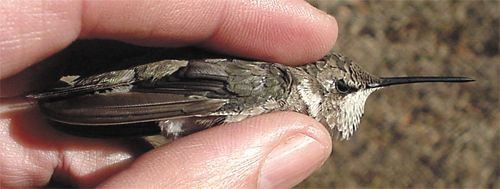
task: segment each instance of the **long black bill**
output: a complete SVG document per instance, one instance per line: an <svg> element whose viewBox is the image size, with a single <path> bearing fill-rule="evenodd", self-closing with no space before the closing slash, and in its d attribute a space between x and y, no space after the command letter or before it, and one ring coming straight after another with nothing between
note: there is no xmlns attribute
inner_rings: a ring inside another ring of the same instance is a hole
<svg viewBox="0 0 500 189"><path fill-rule="evenodd" d="M392 85L407 84L414 83L435 82L469 82L474 81L473 79L465 77L452 77L432 76L425 76L421 77L382 77L379 83L374 83L369 85L370 88L383 87Z"/></svg>

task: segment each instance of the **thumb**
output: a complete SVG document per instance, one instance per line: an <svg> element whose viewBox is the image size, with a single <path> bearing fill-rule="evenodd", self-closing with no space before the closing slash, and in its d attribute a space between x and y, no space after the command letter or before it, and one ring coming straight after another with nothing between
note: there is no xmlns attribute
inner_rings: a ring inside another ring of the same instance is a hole
<svg viewBox="0 0 500 189"><path fill-rule="evenodd" d="M268 114L247 119L241 122L224 125L188 136L143 155L127 169L104 183L102 186L120 188L207 188L280 188L291 187L299 183L308 176L327 159L331 151L331 139L326 129L320 124L314 120L301 114L289 112L281 112Z"/></svg>

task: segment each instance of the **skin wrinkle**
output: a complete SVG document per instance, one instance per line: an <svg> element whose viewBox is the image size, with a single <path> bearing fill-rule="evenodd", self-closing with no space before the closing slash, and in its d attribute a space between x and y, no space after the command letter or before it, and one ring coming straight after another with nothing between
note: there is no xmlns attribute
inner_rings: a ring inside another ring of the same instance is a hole
<svg viewBox="0 0 500 189"><path fill-rule="evenodd" d="M230 1L226 1L227 3L222 3L222 8L217 12L220 13L216 16L217 20L215 26L215 27L205 39L204 39L197 43L202 46L212 39L215 36L217 36L225 24L227 20L225 15L227 15L227 11L233 7L234 6L230 6L229 2L232 2Z"/></svg>
<svg viewBox="0 0 500 189"><path fill-rule="evenodd" d="M280 133L277 138L279 138L274 142L275 144L270 146L268 142L268 146L262 145L251 145L247 148L242 150L243 152L237 152L233 154L237 154L243 153L247 154L247 153L244 152L250 151L255 151L252 156L244 155L246 156L237 155L235 156L244 157L248 157L244 159L243 158L243 162L241 162L235 163L237 162L231 163L237 165L235 166L240 166L244 163L242 167L247 169L244 170L240 168L234 168L230 170L238 170L238 172L233 174L240 175L240 179L247 178L252 178L253 174L255 179L259 172L265 159L266 158L261 158L268 156L268 155L272 150L274 148L280 143L283 134ZM254 125L261 125L261 123L257 123L255 124L251 124ZM231 185L226 185L229 186Z"/></svg>
<svg viewBox="0 0 500 189"><path fill-rule="evenodd" d="M304 126L300 126L300 125L304 125L299 123L301 122L305 122L305 120L301 119L291 124L299 127L298 130L292 130L295 132L280 132L280 135L276 137L278 142L274 142L276 143L264 153L264 158L259 159L261 160L257 169L256 173L259 174L261 173L262 169L266 162L269 158L269 155L277 148L282 145L285 145L290 139L298 137L305 136L309 137L313 139L317 142L321 144L325 147L328 148L329 144L326 144L319 139L318 137L319 133L317 132L324 132L326 131L328 133L324 127L320 127L324 131L320 131L311 125L309 124ZM260 176L256 176L256 183L260 183ZM323 162L328 158L326 157L321 161ZM328 153L332 150L330 149L329 149L327 153ZM283 119L285 119L284 116Z"/></svg>
<svg viewBox="0 0 500 189"><path fill-rule="evenodd" d="M54 151L41 151L29 149L25 149L19 148L19 144L15 143L12 141L6 140L8 141L2 141L2 145L1 147L4 154L3 160L14 159L11 164L5 165L1 165L1 173L8 173L6 174L0 174L0 178L13 177L10 179L6 179L0 182L1 184L0 186L42 186L41 182L42 183L47 183L50 179L51 169L46 166L47 164L32 164L33 161L48 162L53 158ZM10 171L11 167L23 167L23 169L11 170ZM1 128L10 128L3 124L0 124ZM2 138L11 133L9 132L5 132ZM5 122L5 124L10 124L9 122ZM48 173L40 174L42 172L46 172ZM40 156L35 154L40 153ZM19 176L24 175L26 176Z"/></svg>
<svg viewBox="0 0 500 189"><path fill-rule="evenodd" d="M56 164L54 165L53 166L53 171L52 175L59 175L59 173L67 172L71 172L70 169L69 162L67 161L67 157L65 152L64 154L64 148L61 146L63 145L57 144L59 145L55 145L55 147L57 154L57 158L54 163Z"/></svg>
<svg viewBox="0 0 500 189"><path fill-rule="evenodd" d="M128 33L120 33L116 34L116 29L108 31L109 26L105 24L105 26L94 27L93 32L82 32L82 35L88 37L88 33L100 33L99 38L107 37L119 39L123 36L128 36L131 34L138 37L131 41L132 42L142 44L145 42L137 42L145 39L149 45L157 43L158 44L165 45L163 41L168 41L168 46L175 46L198 43L206 39L209 35L217 26L217 25L207 27L207 22L203 22L203 27L201 27L200 23L204 17L196 16L201 11L207 11L207 17L214 13L221 14L218 7L225 7L218 5L222 2L225 4L232 1L224 1L212 3L209 1L205 1L211 8L207 10L207 7L199 5L188 9L181 9L189 3L182 1L178 1L168 4L156 5L159 7L164 7L165 10L158 12L153 12L157 9L150 10L146 6L144 9L148 9L148 10L132 12L132 15L136 15L146 11L153 11L148 13L155 15L148 19L134 20L135 17L142 18L141 16L134 16L129 19L125 19L125 23L138 22L149 25L138 28L133 27L129 29ZM99 20L89 16L85 22L88 23L98 22ZM167 26L161 20L165 18L170 18L171 22L167 22ZM151 41L151 35L154 35L155 41ZM120 18L110 17L111 20ZM87 15L92 15L91 13L87 13ZM126 10L128 7L124 7ZM141 6L139 9L143 9ZM160 41L157 39L163 39Z"/></svg>
<svg viewBox="0 0 500 189"><path fill-rule="evenodd" d="M296 138L303 137L308 137L312 139L321 144L323 144L323 142L319 141L313 137L309 136L311 135L305 134L308 132L297 132L299 133L285 135L287 136L285 137L280 137L280 138L279 142L275 145L266 153L265 157L260 160L262 160L260 164L259 165L257 173L259 174L257 177L256 183L261 183L261 179L265 179L261 177L261 175L262 171L264 166L265 166L267 161L272 157L269 157L272 152L276 149L281 147L283 145L287 145L289 141L290 141ZM320 162L322 162L318 165L318 167L322 165L324 161L326 161L328 157L329 156L325 156ZM330 153L331 149L327 151L329 152L323 152L326 153ZM328 148L327 146L323 145L324 148ZM302 170L305 171L309 171L307 170Z"/></svg>
<svg viewBox="0 0 500 189"><path fill-rule="evenodd" d="M217 180L228 181L224 186L239 187L246 187L243 185L247 182L238 182L241 180L245 180L251 178L255 174L261 159L265 152L265 145L260 145L260 141L258 145L254 145L250 144L244 148L238 148L237 146L238 144L227 145L236 149L225 149L230 156L227 157L226 160L222 160L219 162L231 162L226 165L231 165L223 170L234 170L231 174L220 175L225 176L217 179L210 178L212 183L216 183ZM251 125L261 125L256 123L254 124L248 124ZM224 146L222 144L215 146ZM231 139L228 141L236 141ZM246 157L244 158L237 158L239 157ZM218 166L216 163L214 166Z"/></svg>
<svg viewBox="0 0 500 189"><path fill-rule="evenodd" d="M54 169L54 173L55 175L59 175L59 173L70 173L66 176L65 177L66 179L70 179L70 182L74 183L75 182L73 178L76 176L72 170L72 166L71 166L73 162L71 160L71 156L70 158L69 153L65 152L64 147L59 148L59 146L57 149L59 161L56 168Z"/></svg>
<svg viewBox="0 0 500 189"><path fill-rule="evenodd" d="M242 20L236 24L243 25L252 25L253 27L248 29L241 34L244 36L249 36L245 33L261 33L262 35L254 36L259 40L253 40L256 41L278 41L278 43L271 43L257 44L236 42L243 38L228 39L229 42L233 41L236 46L239 44L246 44L240 48L248 49L249 51L256 50L255 46L259 45L260 51L253 52L249 54L259 53L260 59L275 60L279 60L278 55L286 54L290 54L289 49L292 48L286 46L297 39L292 37L288 38L282 36L293 36L291 35L300 36L309 36L311 32L306 30L302 31L295 29L298 28L302 28L294 25L289 25L288 22L284 22L278 26L275 24L290 19L283 18L285 19L273 20L269 20L266 22L251 23L253 22L245 22L245 19L233 19L236 20ZM275 8L278 7L284 7L282 6L268 6L263 8L259 7L255 8L249 11L255 11L261 13L252 17L248 14L234 15L235 17L244 16L249 20L261 20L272 19L291 16L290 18L309 25L313 24L315 20L317 21L320 19L312 19L310 14L304 14L305 10L297 11L293 9L295 11L284 12L282 8ZM227 44L222 43L216 43L220 41L217 37L214 37L212 45L208 47L217 48L216 45L223 46ZM311 41L306 42L309 46L313 46L314 43L322 43L323 40ZM224 49L224 53L234 54L238 54L238 52L231 51L231 49ZM226 28L230 32L233 24L227 24ZM328 45L321 45L325 51L328 51L329 47ZM265 28L276 28L274 29L260 31L259 30ZM269 17L266 13L274 15L281 15L279 16ZM313 35L311 39L319 38L319 35ZM288 61L285 63L297 64L297 62ZM277 32L275 31L292 31L290 32ZM283 44L281 49L277 44ZM306 51L315 52L306 48L305 48ZM261 25L265 23L274 25ZM299 12L299 16L296 16L296 12ZM256 17L260 17L260 19L252 19ZM303 53L306 54L316 54L314 53ZM331 24L336 24L334 20ZM273 40L269 40L269 38L275 39ZM275 52L271 54L267 52ZM297 61L303 63L305 61ZM266 31L269 34L265 34Z"/></svg>
<svg viewBox="0 0 500 189"><path fill-rule="evenodd" d="M4 164L7 161L3 161L5 157L1 157L2 159L2 161L0 161L0 186L6 185L6 179L3 178L8 178L10 175L6 167ZM5 118L2 117L0 120L0 136L4 136L8 134L10 129L9 129L8 125L10 125L11 121L11 119ZM11 151L13 147L12 146L11 144L7 144L2 137L1 139L0 137L0 141L2 145L0 147L2 149L2 153L7 154ZM12 179L7 179L7 180L11 180Z"/></svg>
<svg viewBox="0 0 500 189"><path fill-rule="evenodd" d="M0 49L1 53L8 55L0 58L0 64L3 69L0 72L2 78L9 76L14 72L20 71L24 66L19 66L19 62L29 65L51 54L57 50L69 44L69 41L76 39L76 32L70 31L78 31L79 26L71 25L67 18L72 19L73 17L69 13L66 8L58 9L62 6L52 6L53 4L70 3L70 1L53 3L54 2L41 2L37 1L29 2L24 1L14 2L15 1L6 3L3 8L2 14L5 15L7 23L13 23L7 29L3 30L0 36L7 37L7 39L1 40ZM51 47L43 53L38 54L32 52L47 47ZM13 5L12 9L7 8L9 4ZM25 56L25 54L33 54L33 56ZM5 42L11 45L5 45ZM63 30L65 32L57 32ZM75 9L69 9L72 11Z"/></svg>
<svg viewBox="0 0 500 189"><path fill-rule="evenodd" d="M143 39L151 38L155 36L161 36L157 34L166 33L167 30L168 32L168 28L164 29L165 28L155 27L155 25L151 25L150 27L144 27L146 28L150 28L148 33ZM150 2L150 6L152 6L148 8L150 12L156 12L156 10L161 9L163 7L158 4L151 4ZM166 18L168 17L166 15L169 13L165 12L159 17ZM174 10L177 12L181 12L184 10ZM190 23L190 19L187 19L187 23ZM151 19L152 18L148 18L147 20Z"/></svg>
<svg viewBox="0 0 500 189"><path fill-rule="evenodd" d="M86 14L84 13L88 12L88 1L84 0L80 1L80 13L79 20L80 26L78 36L83 39L85 38L85 34L90 32L93 31L98 23L99 22L96 22L92 25L89 24L85 22L85 18L84 20ZM85 27L85 28L83 27L84 25Z"/></svg>
<svg viewBox="0 0 500 189"><path fill-rule="evenodd" d="M77 149L73 151L66 151L61 159L64 159L64 162L54 175L61 180L65 181L63 182L73 183L78 186L83 187L92 187L87 183L97 183L101 181L107 177L109 177L105 175L101 177L99 172L109 172L106 170L110 170L113 172L114 167L130 163L133 158L132 154L121 152L110 152L106 150L101 151L89 150L78 151Z"/></svg>
<svg viewBox="0 0 500 189"><path fill-rule="evenodd" d="M286 4L282 6L278 6L285 14L288 12L294 12L294 18L296 19L300 18L300 20L307 24L312 24L316 23L320 21L319 18L311 14L314 8L310 5L308 4L305 6L300 7L295 9L291 8ZM303 35L307 35L308 31L301 31L303 28L292 26L294 25L289 25L290 30L295 30L296 33L302 33ZM313 34L312 39L318 40L316 41L305 41L305 43L312 44L317 44L321 43L317 38L318 35L314 35ZM289 35L285 35L285 41L292 41L296 39L289 33L286 33ZM321 14L328 15L325 13L320 11ZM310 49L305 49L306 51L310 51ZM279 28L280 30L284 30L283 28ZM283 19L284 22L287 19ZM327 47L328 49L332 47ZM307 45L310 46L314 46L312 45ZM320 24L315 24L318 25Z"/></svg>
<svg viewBox="0 0 500 189"><path fill-rule="evenodd" d="M202 179L198 179L200 186L204 185L203 189L204 188L211 186L221 181L229 181L226 183L228 187L234 185L241 179L246 178L251 175L254 168L259 156L259 151L254 150L246 149L241 152L229 153L229 156L219 156L212 160L204 163L200 167L214 167L207 170L213 170L205 173L200 172L198 175L194 175L196 179L196 177L207 178L207 180ZM221 169L220 162L227 162L226 167L222 168L222 170L233 170L232 174L218 174L218 169ZM244 156L248 158L242 159L236 157L242 157L241 153L245 154ZM235 178L241 178L239 179L231 179L235 175L239 175ZM214 175L214 177L208 176L209 175ZM248 153L252 151L254 153Z"/></svg>
<svg viewBox="0 0 500 189"><path fill-rule="evenodd" d="M50 179L49 173L43 174L37 174L40 172L53 172L44 165L35 164L31 164L33 166L25 167L29 170L26 170L27 174L31 175L32 180L31 178L32 185L38 183L47 183ZM45 153L41 156L34 156L32 155L36 152L22 152L26 155L22 158L25 158L24 164L26 165L30 165L30 161L31 162L38 161L44 161L47 154ZM44 160L39 160L42 159ZM33 171L36 170L38 171Z"/></svg>
<svg viewBox="0 0 500 189"><path fill-rule="evenodd" d="M331 145L325 144L318 139L318 135L321 135L317 132L327 132L326 129L322 129L325 131L321 131L310 125L301 126L305 125L300 122L307 122L303 119L294 122L286 126L295 128L291 131L286 132L287 129L281 127L283 131L279 132L279 136L274 136L275 141L274 144L267 148L267 150L263 150L262 158L256 158L261 161L259 161L258 166L254 174L258 174L260 173L265 162L268 158L269 154L275 149L281 145L285 144L292 138L300 136L306 136L310 137L326 147ZM256 183L258 183L259 176L255 178L257 179ZM263 122L267 120L258 120ZM261 123L256 124L250 124L253 125L257 125ZM284 122L285 118L282 117ZM323 162L326 158L322 160ZM269 136L272 138L274 137ZM323 128L325 127L320 127ZM258 146L261 147L263 146ZM253 147L248 147L251 148Z"/></svg>
<svg viewBox="0 0 500 189"><path fill-rule="evenodd" d="M11 4L10 3L8 3L0 5L2 9L6 9L0 13L5 15L2 20L2 23L6 23L7 27L6 27L2 24L1 30L2 34L1 36L0 34L0 50L3 52L7 51L7 53L16 49L19 48L19 47L21 43L19 42L21 39L14 37L6 37L9 36L14 36L18 33L20 33L15 29L19 29L13 26L17 25L16 24L16 15L6 10L13 10L17 7L12 6L8 6ZM4 65L10 62L9 56L0 56L0 67L4 70L6 65ZM0 73L0 75L4 75L1 72Z"/></svg>
<svg viewBox="0 0 500 189"><path fill-rule="evenodd" d="M227 15L228 10L235 6L231 5L232 1L224 1L220 2L216 2L218 9L214 10L211 10L203 9L200 11L209 11L204 13L203 15L209 16L212 11L216 11L218 15L212 16L212 18L216 18L209 30L211 32L209 32L199 39L193 44L202 43L208 40L209 39L213 36L217 34L220 28L222 28L222 25L226 22L227 18L225 15Z"/></svg>
<svg viewBox="0 0 500 189"><path fill-rule="evenodd" d="M81 26L85 26L80 28L79 34L78 36L82 39L86 39L90 33L95 33L96 27L97 29L100 22L90 22L94 24L91 25L88 21L88 17L90 17L88 13L86 12L89 12L89 8L88 1L84 0L82 0L80 5L81 7L80 24ZM100 17L96 19L100 21ZM101 16L101 14L96 14L99 16Z"/></svg>
<svg viewBox="0 0 500 189"><path fill-rule="evenodd" d="M255 36L255 38L261 37L263 39L259 40L253 40L249 42L245 42L246 37L240 37L243 36L251 36L251 33L262 34L266 31L262 30L265 28L262 21L268 18L266 12L260 9L256 9L255 7L242 10L236 8L234 12L230 12L230 15L225 16L233 18L227 22L224 22L221 26L220 32L218 32L209 39L205 40L207 41L206 46L210 48L219 48L222 46L230 46L231 43L240 48L247 49L250 51L256 51L251 47L258 45L258 41L269 41L268 35L263 35ZM268 46L260 46L263 52L259 56L268 58L273 59L268 53ZM239 25L251 25L252 27L246 29L240 32L238 28ZM229 33L234 31L235 29L241 36L231 35L226 35ZM233 49L227 49L223 52L229 54L234 54ZM220 39L225 36L226 40ZM253 54L256 52L250 52Z"/></svg>
<svg viewBox="0 0 500 189"><path fill-rule="evenodd" d="M67 154L66 151L65 143L56 143L52 145L56 154L57 158L53 158L52 167L52 172L54 172L50 175L63 175L63 173L72 173L71 168L71 162L67 159L70 159ZM73 179L73 175L69 175L69 179Z"/></svg>
<svg viewBox="0 0 500 189"><path fill-rule="evenodd" d="M139 21L135 21L136 22L142 23L146 23L149 24L145 26L137 29L140 29L133 35L138 36L140 36L135 40L139 41L142 40L146 40L156 35L159 38L164 38L159 34L166 33L165 31L161 32L162 28L157 26L160 26L161 20L157 18L168 18L168 17L161 14L161 10L159 15L157 16L146 14L144 14L148 16L147 17L143 16L129 16L131 17L127 19L130 20L130 24L134 22L133 20L138 19L143 19ZM158 12L154 10L159 10L163 8L162 4L157 4L153 2L155 1L146 1L140 9L144 9L146 10L142 12ZM169 12L164 12L165 15ZM127 9L129 8L131 7L127 7ZM175 10L178 11L180 10ZM154 20L152 21L149 20Z"/></svg>

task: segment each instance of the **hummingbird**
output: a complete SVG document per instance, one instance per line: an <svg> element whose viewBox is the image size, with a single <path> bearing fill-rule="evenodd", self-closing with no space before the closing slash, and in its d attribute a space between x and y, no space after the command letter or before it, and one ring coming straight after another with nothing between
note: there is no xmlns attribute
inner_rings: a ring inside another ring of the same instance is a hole
<svg viewBox="0 0 500 189"><path fill-rule="evenodd" d="M240 121L249 117L276 111L293 111L308 115L323 124L332 134L344 139L349 139L358 128L364 111L365 101L371 93L380 89L395 85L428 82L469 82L474 80L466 77L443 77L433 76L411 77L377 77L361 69L353 60L338 53L331 53L316 61L302 66L292 67L281 64L232 58L202 59L168 59L151 62L129 68L88 76L65 79L66 86L54 88L44 92L28 95L29 98L37 99L40 110L55 127L70 134L91 137L118 137L160 135L169 138L176 138L191 134L221 124Z"/></svg>

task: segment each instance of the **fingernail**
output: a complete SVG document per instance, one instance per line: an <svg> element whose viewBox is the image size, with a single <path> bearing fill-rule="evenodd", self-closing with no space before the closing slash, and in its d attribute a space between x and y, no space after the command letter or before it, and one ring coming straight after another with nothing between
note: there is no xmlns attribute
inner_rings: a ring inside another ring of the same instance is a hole
<svg viewBox="0 0 500 189"><path fill-rule="evenodd" d="M259 180L260 188L290 188L298 184L308 176L324 162L328 156L328 148L314 139L308 136L300 134L287 140L273 149L271 153L267 157L260 171Z"/></svg>

